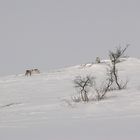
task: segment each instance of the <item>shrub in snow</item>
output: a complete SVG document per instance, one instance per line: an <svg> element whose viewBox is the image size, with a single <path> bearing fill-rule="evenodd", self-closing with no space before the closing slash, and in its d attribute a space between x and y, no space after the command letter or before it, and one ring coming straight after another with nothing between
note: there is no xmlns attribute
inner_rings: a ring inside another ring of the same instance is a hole
<svg viewBox="0 0 140 140"><path fill-rule="evenodd" d="M107 93L109 90L110 92L111 87L113 83L112 73L108 70L107 77L100 85L99 87L97 86L95 78L93 81L93 86L96 96L96 98L98 101L103 99Z"/></svg>
<svg viewBox="0 0 140 140"><path fill-rule="evenodd" d="M109 91L113 82L112 75L110 72L107 77L102 83L99 87L97 86L95 78L91 76L82 77L80 76L76 77L74 81L75 88L77 89L80 96L76 97L78 96L73 96L72 99L72 101L76 102L85 101L83 102L88 102L90 100L88 96L88 94L91 90L95 98L95 100L99 100L98 101L103 99L108 91Z"/></svg>
<svg viewBox="0 0 140 140"><path fill-rule="evenodd" d="M87 102L89 101L88 94L89 91L93 84L93 80L94 78L90 76L83 77L79 76L75 78L74 83L75 87L78 91L80 93L80 97L82 101ZM78 100L79 102L79 98L77 99L78 98L74 98L72 99L77 101Z"/></svg>

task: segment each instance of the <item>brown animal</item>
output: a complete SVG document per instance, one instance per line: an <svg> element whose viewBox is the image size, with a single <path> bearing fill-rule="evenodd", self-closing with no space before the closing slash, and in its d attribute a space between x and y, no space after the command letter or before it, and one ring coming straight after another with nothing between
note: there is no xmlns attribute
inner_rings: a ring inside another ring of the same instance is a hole
<svg viewBox="0 0 140 140"><path fill-rule="evenodd" d="M26 70L25 76L29 76L30 75L31 77L31 70Z"/></svg>
<svg viewBox="0 0 140 140"><path fill-rule="evenodd" d="M31 76L33 74L39 74L41 72L37 69L29 69L31 70L26 70L25 75L26 76Z"/></svg>

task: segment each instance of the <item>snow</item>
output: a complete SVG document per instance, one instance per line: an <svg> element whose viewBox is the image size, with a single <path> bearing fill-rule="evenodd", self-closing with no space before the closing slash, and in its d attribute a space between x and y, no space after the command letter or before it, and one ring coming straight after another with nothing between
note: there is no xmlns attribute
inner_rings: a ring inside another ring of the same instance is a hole
<svg viewBox="0 0 140 140"><path fill-rule="evenodd" d="M0 77L0 139L3 140L32 140L30 139L37 140L39 139L44 140L86 140L84 139L93 140L139 140L140 138L139 130L140 128L140 77L139 79L140 71L140 60L135 58L126 58L122 62L117 64L120 78L129 81L126 89L119 91L115 90L108 93L105 99L99 102L97 101L91 101L88 103L76 103L72 102L71 97L77 94L73 84L73 80L76 76L81 75L90 75L95 76L99 84L105 76L104 74L108 66L105 64L110 62L106 59L100 64L92 64L80 65L57 70L51 72L34 75L30 77L25 77L24 74L14 75L4 77Z"/></svg>

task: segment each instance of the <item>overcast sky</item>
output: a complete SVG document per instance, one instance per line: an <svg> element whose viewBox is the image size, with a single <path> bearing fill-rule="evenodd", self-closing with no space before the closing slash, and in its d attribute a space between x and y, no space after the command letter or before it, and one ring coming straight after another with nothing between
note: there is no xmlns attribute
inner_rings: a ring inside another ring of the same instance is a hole
<svg viewBox="0 0 140 140"><path fill-rule="evenodd" d="M108 50L113 50L116 46L120 45L124 48L126 44L132 44L127 51L127 54L130 56L139 58L140 48L140 0L0 0L0 75L4 75L13 74L23 73L26 69L31 68L37 68L43 71L47 71L68 66L94 61L95 57L99 56L106 59L108 54Z"/></svg>

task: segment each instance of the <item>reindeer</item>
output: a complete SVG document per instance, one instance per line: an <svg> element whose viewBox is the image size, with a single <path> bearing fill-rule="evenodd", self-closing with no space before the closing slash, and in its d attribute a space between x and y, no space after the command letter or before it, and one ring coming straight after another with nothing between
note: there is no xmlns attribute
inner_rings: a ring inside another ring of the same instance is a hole
<svg viewBox="0 0 140 140"><path fill-rule="evenodd" d="M101 61L99 57L96 57L95 63L97 64L102 62Z"/></svg>
<svg viewBox="0 0 140 140"><path fill-rule="evenodd" d="M25 75L26 76L31 76L33 74L39 74L41 72L37 69L29 69L31 70L26 70Z"/></svg>

